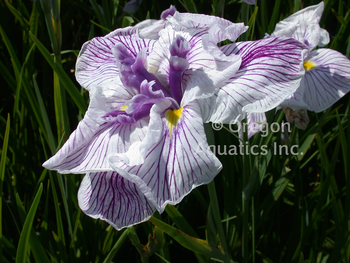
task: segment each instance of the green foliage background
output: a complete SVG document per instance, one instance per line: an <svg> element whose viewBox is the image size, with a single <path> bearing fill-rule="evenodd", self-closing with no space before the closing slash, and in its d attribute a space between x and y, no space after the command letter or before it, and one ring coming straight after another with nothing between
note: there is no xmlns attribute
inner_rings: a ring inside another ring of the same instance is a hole
<svg viewBox="0 0 350 263"><path fill-rule="evenodd" d="M248 145L268 145L269 153L264 156L218 155L224 167L213 183L196 189L175 207L168 206L163 215L155 214L151 221L119 232L104 222L92 219L82 213L78 206L76 195L83 175L62 175L43 169L41 164L56 152L81 120L88 105L88 94L74 79L74 68L77 55L82 44L93 37L104 35L114 29L131 25L148 18L159 19L161 12L172 4L181 12L195 12L220 16L234 22L248 21L250 29L240 40L253 40L263 38L266 32L271 34L277 22L304 7L319 3L319 1L278 0L274 1L258 0L255 6L244 5L239 1L210 0L155 1L143 0L135 15L122 11L126 1L112 0L82 0L60 1L0 0L0 72L1 94L0 136L2 143L0 169L0 262L214 262L341 262L350 262L350 163L349 94L327 110L318 114L309 112L310 124L304 132L293 128L289 138L290 145L298 145L303 155L273 155L272 143L283 144L280 133L269 133L268 137L255 136L249 140ZM331 41L328 46L350 57L350 0L327 0L320 25L330 33ZM208 140L221 146L238 144L238 140L227 128L208 136ZM267 114L269 122L282 122L284 113L271 111Z"/></svg>

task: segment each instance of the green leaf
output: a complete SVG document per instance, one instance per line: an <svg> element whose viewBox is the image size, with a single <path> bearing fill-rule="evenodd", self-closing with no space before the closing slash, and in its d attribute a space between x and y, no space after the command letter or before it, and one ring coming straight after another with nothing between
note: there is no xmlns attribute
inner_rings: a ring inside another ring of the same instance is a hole
<svg viewBox="0 0 350 263"><path fill-rule="evenodd" d="M193 236L194 237L198 237L197 233L194 230L191 226L186 220L183 216L175 207L171 205L167 205L165 209L165 211L168 215L174 222L177 227L182 231L189 235Z"/></svg>
<svg viewBox="0 0 350 263"><path fill-rule="evenodd" d="M275 183L274 188L272 192L272 194L275 200L277 201L288 184L293 174L287 174L292 170L285 166L284 166L282 170L281 176Z"/></svg>
<svg viewBox="0 0 350 263"><path fill-rule="evenodd" d="M121 28L122 26L122 28L126 27L131 26L134 22L133 18L129 16L124 16L123 19Z"/></svg>
<svg viewBox="0 0 350 263"><path fill-rule="evenodd" d="M8 143L9 139L10 127L10 115L8 114L4 138L3 145L1 153L0 168L0 193L4 192L3 191L3 186L5 174L5 168L7 156ZM3 229L2 222L2 217L3 219L2 212L2 194L0 194L0 240L1 240L3 236L2 229ZM0 241L0 260L2 257L2 244Z"/></svg>
<svg viewBox="0 0 350 263"><path fill-rule="evenodd" d="M180 0L180 3L183 5L187 12L194 13L198 13L196 6L193 0Z"/></svg>
<svg viewBox="0 0 350 263"><path fill-rule="evenodd" d="M33 75L33 81L34 87L38 102L40 108L41 114L42 119L45 126L45 130L48 138L48 142L51 150L51 153L54 154L56 150L56 142L52 132L51 126L49 120L44 104L41 94L36 81L36 75Z"/></svg>
<svg viewBox="0 0 350 263"><path fill-rule="evenodd" d="M112 31L111 30L97 23L92 20L90 20L91 23L97 26L102 29L108 33Z"/></svg>
<svg viewBox="0 0 350 263"><path fill-rule="evenodd" d="M183 216L174 206L168 205L167 205L165 209L165 211L168 215L174 222L177 227L182 231L189 235L197 238L198 236L194 229L191 226L186 220ZM199 262L207 262L208 260L203 255L195 253L197 258Z"/></svg>
<svg viewBox="0 0 350 263"><path fill-rule="evenodd" d="M54 59L49 52L35 36L29 32L30 36L40 51L52 68L57 74L60 80L75 103L79 109L84 114L87 108L87 107L86 103L81 95L79 91L67 74L63 69L58 63L54 61Z"/></svg>
<svg viewBox="0 0 350 263"><path fill-rule="evenodd" d="M2 36L4 42L10 55L14 71L17 80L19 75L21 66L16 53L12 45L5 32L1 26L0 24L0 33Z"/></svg>
<svg viewBox="0 0 350 263"><path fill-rule="evenodd" d="M29 23L21 13L10 4L8 0L5 0L5 4L6 4L9 10L19 21L22 25L24 27L28 27L29 25Z"/></svg>
<svg viewBox="0 0 350 263"><path fill-rule="evenodd" d="M192 237L173 227L159 220L154 217L153 216L150 220L151 223L158 227L174 239L180 244L184 247L192 251L208 256L212 258L221 260L224 262L230 262L229 258L229 254L223 250L215 247L209 246L205 240L200 239Z"/></svg>
<svg viewBox="0 0 350 263"><path fill-rule="evenodd" d="M28 250L30 245L29 246L30 233L31 231L34 218L41 196L43 188L42 183L36 195L29 211L22 230L19 241L17 251L16 259L16 263L26 263L28 259L27 258L28 254L27 253Z"/></svg>
<svg viewBox="0 0 350 263"><path fill-rule="evenodd" d="M128 235L129 229L125 229L127 230L124 230L120 237L118 239L116 243L111 250L103 262L104 263L108 263L112 262L113 259L115 255L116 254L127 239Z"/></svg>
<svg viewBox="0 0 350 263"><path fill-rule="evenodd" d="M32 226L29 239L29 242L30 248L33 254L34 258L36 262L50 262L41 243L36 234L33 228ZM19 214L23 225L24 225L25 221L27 217L27 214L22 204L22 202L18 194L18 192L16 196L16 201ZM39 191L39 189L42 184L40 182L38 189Z"/></svg>
<svg viewBox="0 0 350 263"><path fill-rule="evenodd" d="M256 253L261 256L262 260L263 263L273 263L273 261L261 252L256 250Z"/></svg>

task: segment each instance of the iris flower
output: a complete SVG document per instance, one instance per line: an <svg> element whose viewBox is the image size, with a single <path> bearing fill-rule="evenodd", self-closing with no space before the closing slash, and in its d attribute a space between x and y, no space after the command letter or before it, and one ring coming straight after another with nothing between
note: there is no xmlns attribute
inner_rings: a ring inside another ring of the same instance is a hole
<svg viewBox="0 0 350 263"><path fill-rule="evenodd" d="M148 220L157 209L161 213L167 204L176 204L195 187L210 182L223 167L214 154L201 147L207 147L201 112L197 100L209 97L227 81L239 68L241 61L240 56L228 56L212 51L210 46L206 48L202 40L208 37L208 27L175 29L170 25L159 32L159 40L141 39L136 28L119 29L103 37L97 37L84 44L78 58L76 68L76 77L80 84L89 91L90 105L83 119L58 153L42 165L47 168L62 173L86 173L78 193L78 199L81 209L89 216L107 221L117 229L127 227ZM233 24L227 21L234 27L232 40L247 29L243 24ZM224 40L216 36L210 39L216 43ZM192 145L202 145L194 150Z"/></svg>
<svg viewBox="0 0 350 263"><path fill-rule="evenodd" d="M62 148L42 166L63 173L86 173L78 193L79 206L88 216L105 220L117 229L124 228L148 220L156 210L163 212L167 204L177 204L195 187L208 183L218 174L222 167L221 163L209 149L202 123L215 120L226 121L245 113L258 112L274 107L294 91L299 83L303 70L301 57L303 45L290 38L274 38L253 42L238 43L219 48L218 43L226 39L233 41L248 28L242 24L235 24L223 19L206 15L182 14L177 12L169 17L166 27L159 31L157 39L140 38L137 28L118 29L103 37L97 37L84 44L77 59L76 78L81 85L90 92L90 105L83 119Z"/></svg>
<svg viewBox="0 0 350 263"><path fill-rule="evenodd" d="M309 52L305 53L303 65L305 69L305 75L302 79L300 86L291 96L280 105L280 107L289 107L294 111L305 109L316 112L320 112L328 108L346 94L350 89L350 60L340 53L334 50L325 48L313 49L317 46L322 47L329 43L329 33L324 29L320 28L319 24L324 8L324 3L322 2L317 5L311 6L301 10L280 22L276 25L275 31L270 35L274 37L291 37L305 44L308 48ZM297 114L299 119L303 117L299 114Z"/></svg>

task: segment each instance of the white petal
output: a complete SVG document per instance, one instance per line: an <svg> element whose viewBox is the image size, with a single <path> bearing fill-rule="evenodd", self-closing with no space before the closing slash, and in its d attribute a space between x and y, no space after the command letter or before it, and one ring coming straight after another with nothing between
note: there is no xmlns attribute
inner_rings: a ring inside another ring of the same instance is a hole
<svg viewBox="0 0 350 263"><path fill-rule="evenodd" d="M330 49L319 49L312 52L308 60L315 64L316 68L306 71L306 73L301 84L305 89L303 100L308 104L308 109L316 112L320 112L331 106L348 92L350 91L350 60L340 53Z"/></svg>
<svg viewBox="0 0 350 263"><path fill-rule="evenodd" d="M324 7L324 3L320 2L318 5L310 6L299 11L288 17L282 21L277 24L274 31L270 36L277 37L290 37L294 38L308 46L310 50L314 49L317 45L322 46L328 44L329 40L329 36L327 31L320 28L319 24L323 11Z"/></svg>
<svg viewBox="0 0 350 263"><path fill-rule="evenodd" d="M168 17L168 20L173 26L176 25L188 28L206 29L210 36L210 40L217 43L227 39L233 41L234 41L243 33L248 30L248 26L246 26L242 23L233 23L230 21L219 17L201 14L186 13L182 13L176 12L172 17Z"/></svg>
<svg viewBox="0 0 350 263"><path fill-rule="evenodd" d="M212 180L221 169L222 165L209 148L207 143L200 111L198 106L195 102L183 107L182 115L176 126L169 126L169 122L165 118L160 115L166 105L156 105L152 108L151 115L151 120L146 138L136 148L131 151L135 154L143 155L143 164L133 163L128 153L114 156L110 158L111 163L111 167L129 180L135 183L148 199L156 207L159 212L162 212L167 204L177 204L194 188L200 185L208 183Z"/></svg>
<svg viewBox="0 0 350 263"><path fill-rule="evenodd" d="M154 206L149 202L135 184L125 179L116 172L100 172L98 173L88 173L84 178L80 186L78 193L78 199L79 205L83 212L92 218L104 220L118 230L146 221L151 217L155 210Z"/></svg>
<svg viewBox="0 0 350 263"><path fill-rule="evenodd" d="M163 29L165 27L166 23L166 21L165 20L147 19L149 20L145 20L135 25L136 26L134 27L139 29L139 34L141 38L158 40L157 39L159 38L159 31Z"/></svg>
<svg viewBox="0 0 350 263"><path fill-rule="evenodd" d="M309 53L303 44L290 38L267 38L261 40L244 42L228 45L223 47L224 53L228 55L235 54L241 55L242 59L242 63L240 68L235 75L231 77L229 84L222 87L216 95L201 101L200 102L204 120L219 123L229 123L237 119L243 119L246 113L265 112L274 108L278 105L297 89L304 74L303 61L304 53Z"/></svg>
<svg viewBox="0 0 350 263"><path fill-rule="evenodd" d="M109 123L102 117L111 110L96 90L91 92L91 101L88 110L85 115L83 120L79 123L77 129L72 133L67 141L57 153L43 164L45 168L58 171L60 173L84 173L94 171L106 171L111 170L108 161L108 155L117 152L123 152L127 151L129 146L136 141L142 140L146 133L148 120L141 120L133 124L123 124Z"/></svg>

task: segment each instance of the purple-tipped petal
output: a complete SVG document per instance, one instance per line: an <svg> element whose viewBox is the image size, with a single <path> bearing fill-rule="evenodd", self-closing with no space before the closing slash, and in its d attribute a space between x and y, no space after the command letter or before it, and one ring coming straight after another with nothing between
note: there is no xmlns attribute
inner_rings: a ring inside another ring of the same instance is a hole
<svg viewBox="0 0 350 263"><path fill-rule="evenodd" d="M141 38L158 40L159 36L159 31L160 31L165 28L166 24L166 17L171 16L176 12L176 8L172 5L167 9L162 12L160 20L152 19L148 19L141 22L135 25L134 27L139 29L139 34Z"/></svg>
<svg viewBox="0 0 350 263"><path fill-rule="evenodd" d="M117 171L124 177L135 183L142 191L145 195L156 207L159 212L162 212L167 204L177 204L194 188L200 185L208 183L212 180L221 169L222 165L209 148L205 134L200 110L196 102L191 103L191 104L172 112L167 112L163 118L160 116L167 106L166 104L157 104L152 108L149 128L145 139L141 143L133 144L127 153L116 155L110 158L111 167Z"/></svg>
<svg viewBox="0 0 350 263"><path fill-rule="evenodd" d="M168 16L173 16L177 10L175 7L176 6L171 5L168 9L164 10L161 14L161 18L162 20L166 20Z"/></svg>
<svg viewBox="0 0 350 263"><path fill-rule="evenodd" d="M97 173L88 173L84 178L80 186L78 193L78 199L79 205L83 212L92 218L104 220L118 230L146 221L152 216L156 209L147 199L137 187L135 184L122 177L116 172L99 172Z"/></svg>
<svg viewBox="0 0 350 263"><path fill-rule="evenodd" d="M91 85L98 85L108 82L119 82L119 72L116 58L112 52L112 47L118 44L122 44L135 59L137 55L142 49L147 48L150 52L154 44L154 40L140 39L137 32L137 29L129 27L124 29L118 29L103 37L96 37L84 44L79 54L76 65L76 78L80 85L88 90L90 90Z"/></svg>
<svg viewBox="0 0 350 263"><path fill-rule="evenodd" d="M221 88L217 94L201 102L200 103L205 121L228 123L235 120L244 118L246 113L261 112L265 112L278 106L282 101L296 90L300 83L301 79L304 74L303 61L304 54L309 52L302 43L290 38L268 38L263 40L243 42L227 45L222 48L225 54L230 55L232 54L241 55L242 59L242 63L240 68L234 76L230 78L230 83Z"/></svg>

